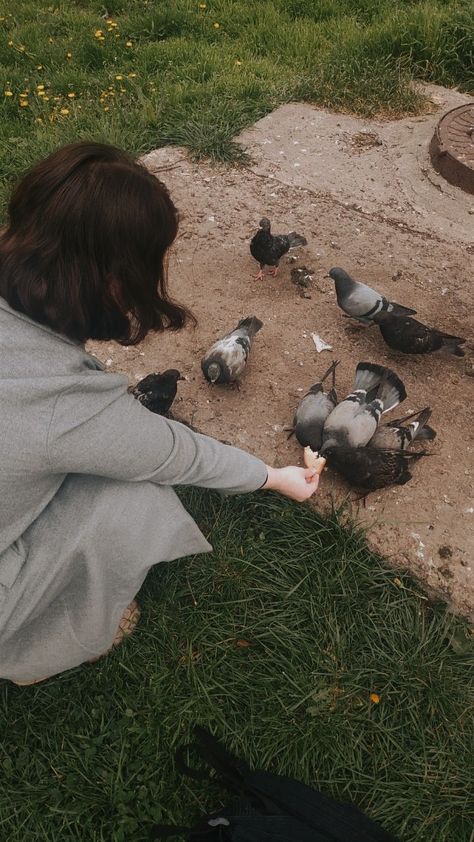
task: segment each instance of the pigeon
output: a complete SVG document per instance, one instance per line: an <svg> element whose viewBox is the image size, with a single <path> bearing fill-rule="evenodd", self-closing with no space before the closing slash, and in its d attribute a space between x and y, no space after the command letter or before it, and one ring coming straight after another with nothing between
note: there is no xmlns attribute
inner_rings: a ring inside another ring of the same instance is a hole
<svg viewBox="0 0 474 842"><path fill-rule="evenodd" d="M238 382L238 378L245 367L249 354L252 341L258 331L262 328L263 324L257 317L253 316L241 320L235 329L213 344L201 361L201 367L204 375L210 383L229 383Z"/></svg>
<svg viewBox="0 0 474 842"><path fill-rule="evenodd" d="M306 245L307 241L305 237L294 232L284 235L271 235L271 223L268 218L262 218L259 224L261 226L250 242L250 252L255 259L260 265L260 270L255 279L262 280L264 275L263 271L265 264L274 268L269 272L274 276L277 274L280 258L292 248Z"/></svg>
<svg viewBox="0 0 474 842"><path fill-rule="evenodd" d="M314 451L319 451L322 441L322 432L325 420L337 404L337 395L335 387L335 370L339 362L335 360L317 383L312 386L307 394L303 397L296 410L293 423L293 430L299 443L304 447L308 446ZM332 389L328 392L324 391L323 383L331 373L332 375Z"/></svg>
<svg viewBox="0 0 474 842"><path fill-rule="evenodd" d="M367 362L362 362L357 365L353 392L334 408L324 423L320 455L324 455L327 449L334 446L363 447L369 442L375 432L382 414L392 409L407 397L404 385L398 376L388 368Z"/></svg>
<svg viewBox="0 0 474 842"><path fill-rule="evenodd" d="M133 387L129 391L148 409L156 414L167 415L176 396L177 390L177 381L186 379L175 369L170 369L160 373L153 373L148 375L141 380Z"/></svg>
<svg viewBox="0 0 474 842"><path fill-rule="evenodd" d="M389 314L381 312L374 316L374 322L379 326L383 339L390 348L406 354L427 354L443 349L457 356L463 357L466 353L460 346L465 343L465 339L445 333L429 327L418 321L408 316L399 315L394 313Z"/></svg>
<svg viewBox="0 0 474 842"><path fill-rule="evenodd" d="M381 450L389 450L404 451L416 440L433 440L436 436L436 432L426 424L432 413L431 408L427 407L422 410L407 415L402 418L394 420L385 425L378 427L368 445L371 448L375 448ZM406 425L405 422L411 419L416 419Z"/></svg>
<svg viewBox="0 0 474 842"><path fill-rule="evenodd" d="M423 456L428 455L425 451L412 452L392 450L382 450L371 447L359 447L337 446L332 445L326 449L324 455L329 466L333 468L352 486L370 491L396 484L402 485L408 482L412 476L409 469L413 463Z"/></svg>
<svg viewBox="0 0 474 842"><path fill-rule="evenodd" d="M337 301L340 308L349 316L367 325L373 324L375 313L386 312L408 315L416 313L416 311L388 300L380 293L363 283L354 280L341 268L335 267L330 270L329 275L335 282Z"/></svg>

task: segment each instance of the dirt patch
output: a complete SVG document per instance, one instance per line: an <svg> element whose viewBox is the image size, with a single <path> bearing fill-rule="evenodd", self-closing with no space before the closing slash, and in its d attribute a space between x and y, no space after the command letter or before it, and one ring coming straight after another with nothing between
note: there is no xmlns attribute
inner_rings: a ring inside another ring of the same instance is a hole
<svg viewBox="0 0 474 842"><path fill-rule="evenodd" d="M356 363L363 359L390 365L404 380L409 395L402 408L403 413L429 405L434 409L431 422L438 433L431 456L417 464L410 484L371 494L365 504L351 503L352 514L369 526L369 544L394 564L409 568L431 592L447 600L457 611L473 616L474 588L471 565L474 545L473 444L472 410L474 391L472 368L474 329L472 314L472 263L467 226L454 225L455 213L468 219L464 195L457 204L449 184L449 217L444 228L438 214L430 230L428 208L419 213L416 227L401 210L392 214L381 189L361 208L357 189L332 190L329 177L321 190L310 181L322 178L319 159L307 152L307 186L287 183L287 171L263 160L271 144L261 144L251 169L231 169L191 163L180 149L163 149L146 156L146 164L169 185L182 217L179 238L170 259L170 286L177 299L187 303L198 317L198 329L174 335L150 336L139 347L126 349L114 344L90 343L90 348L113 371L124 371L133 383L151 371L177 366L189 379L181 384L174 411L203 431L251 451L273 464L302 463L302 448L281 429L291 421L296 403L335 356L342 361L338 369L338 394L349 392ZM420 319L471 340L465 361L452 357L407 357L388 350L376 328L355 328L338 310L332 283L324 277L332 265L338 265L402 303L416 307ZM200 371L200 357L215 339L244 316L255 314L264 322L239 391L207 385ZM271 217L276 231L302 230L309 244L282 261L279 276L258 282L253 279L258 268L249 253L248 242L263 214ZM366 179L375 178L373 155L383 155L384 143L361 148L343 141L345 166L361 168L367 162ZM321 511L354 495L343 482L327 470L315 506ZM325 115L340 124L341 137L370 131L383 139L384 126L401 131L398 124L375 124L340 115ZM275 128L287 117L285 108L310 110L321 127L325 112L302 105L290 105L271 115ZM431 134L421 122L427 140L416 178L425 185L422 166L431 172L427 149ZM317 353L310 333L318 333L334 350ZM252 130L256 153L256 133L268 138L268 117ZM292 282L291 269L307 267L302 285ZM399 173L386 193L404 196ZM413 191L414 164L406 169L409 190ZM287 154L293 146L291 137L285 138Z"/></svg>

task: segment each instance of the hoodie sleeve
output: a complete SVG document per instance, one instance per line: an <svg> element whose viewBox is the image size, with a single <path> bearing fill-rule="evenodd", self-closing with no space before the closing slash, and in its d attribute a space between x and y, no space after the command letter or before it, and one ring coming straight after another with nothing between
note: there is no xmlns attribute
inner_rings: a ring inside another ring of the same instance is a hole
<svg viewBox="0 0 474 842"><path fill-rule="evenodd" d="M90 474L134 482L147 481L165 485L189 485L217 489L234 494L253 491L261 487L267 479L267 468L261 460L239 449L222 444L214 439L194 432L184 425L155 414L144 407L127 390L128 382L124 376L100 372L91 372L82 376L75 384L59 394L56 400L48 431L47 450L50 468L53 473L75 473Z"/></svg>

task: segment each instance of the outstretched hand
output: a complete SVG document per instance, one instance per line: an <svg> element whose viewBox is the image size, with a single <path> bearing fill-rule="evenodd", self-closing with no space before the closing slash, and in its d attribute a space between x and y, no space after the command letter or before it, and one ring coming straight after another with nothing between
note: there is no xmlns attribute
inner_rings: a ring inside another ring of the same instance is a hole
<svg viewBox="0 0 474 842"><path fill-rule="evenodd" d="M320 477L314 468L301 468L294 466L289 466L282 468L274 468L267 466L268 473L268 477L263 489L276 491L285 496L298 502L302 502L311 497L316 491L318 487Z"/></svg>

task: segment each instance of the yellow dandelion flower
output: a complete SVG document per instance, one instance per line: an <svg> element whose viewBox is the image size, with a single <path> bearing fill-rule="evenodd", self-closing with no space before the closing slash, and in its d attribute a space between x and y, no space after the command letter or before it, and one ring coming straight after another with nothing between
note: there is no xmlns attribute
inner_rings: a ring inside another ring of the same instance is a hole
<svg viewBox="0 0 474 842"><path fill-rule="evenodd" d="M50 38L49 36L48 41L50 44L54 43L54 40L51 36Z"/></svg>
<svg viewBox="0 0 474 842"><path fill-rule="evenodd" d="M242 62L240 60L236 60L235 63L237 66L241 66L242 64Z"/></svg>
<svg viewBox="0 0 474 842"><path fill-rule="evenodd" d="M37 117L35 120L36 123L43 123L43 119L41 117Z"/></svg>
<svg viewBox="0 0 474 842"><path fill-rule="evenodd" d="M134 72L128 74L128 78L136 78L137 74Z"/></svg>
<svg viewBox="0 0 474 842"><path fill-rule="evenodd" d="M213 25L214 28L216 29L220 28L220 24L217 22L216 21Z"/></svg>
<svg viewBox="0 0 474 842"><path fill-rule="evenodd" d="M24 52L25 50L26 49L24 45L19 45L17 49L21 52Z"/></svg>
<svg viewBox="0 0 474 842"><path fill-rule="evenodd" d="M4 96L8 97L12 97L13 96L13 92L10 90L5 90L4 92Z"/></svg>
<svg viewBox="0 0 474 842"><path fill-rule="evenodd" d="M27 98L29 93L27 90L26 92L22 92L19 94L20 98Z"/></svg>
<svg viewBox="0 0 474 842"><path fill-rule="evenodd" d="M49 101L49 96L44 96L43 98L45 102Z"/></svg>
<svg viewBox="0 0 474 842"><path fill-rule="evenodd" d="M120 93L125 93L126 91L126 89L122 87L120 89Z"/></svg>
<svg viewBox="0 0 474 842"><path fill-rule="evenodd" d="M106 106L102 109L106 112L108 112L110 110L109 107L110 106Z"/></svg>
<svg viewBox="0 0 474 842"><path fill-rule="evenodd" d="M68 98L73 99L76 97L76 93L74 92L70 92L67 94Z"/></svg>
<svg viewBox="0 0 474 842"><path fill-rule="evenodd" d="M37 89L38 91L43 90L44 90L45 86L44 84L40 83L41 84L37 84Z"/></svg>
<svg viewBox="0 0 474 842"><path fill-rule="evenodd" d="M103 37L103 31L99 29L97 30L96 30L94 34L96 38L100 38Z"/></svg>
<svg viewBox="0 0 474 842"><path fill-rule="evenodd" d="M37 92L37 96L41 97L45 97L45 91L43 90L38 90Z"/></svg>
<svg viewBox="0 0 474 842"><path fill-rule="evenodd" d="M72 57L72 53L68 51L65 55L66 59L70 60Z"/></svg>
<svg viewBox="0 0 474 842"><path fill-rule="evenodd" d="M11 40L8 41L8 46L10 46L10 47L14 46L14 42Z"/></svg>
<svg viewBox="0 0 474 842"><path fill-rule="evenodd" d="M204 3L200 3L199 5L199 9L205 10L207 7L208 6Z"/></svg>
<svg viewBox="0 0 474 842"><path fill-rule="evenodd" d="M60 109L60 114L63 115L68 115L69 113L69 109L66 107L64 107Z"/></svg>
<svg viewBox="0 0 474 842"><path fill-rule="evenodd" d="M0 22L1 22L5 21L5 17L3 16L0 17Z"/></svg>
<svg viewBox="0 0 474 842"><path fill-rule="evenodd" d="M20 99L19 104L20 107L28 107L29 103L28 100L22 99Z"/></svg>
<svg viewBox="0 0 474 842"><path fill-rule="evenodd" d="M371 693L370 696L370 700L375 704L379 704L381 700L380 696L379 695L375 693Z"/></svg>
<svg viewBox="0 0 474 842"><path fill-rule="evenodd" d="M61 97L59 96L54 96L53 100L54 98L54 102L55 101L57 102L61 100Z"/></svg>
<svg viewBox="0 0 474 842"><path fill-rule="evenodd" d="M117 80L121 80L123 79L123 75L119 74L115 76L116 81Z"/></svg>
<svg viewBox="0 0 474 842"><path fill-rule="evenodd" d="M133 47L133 42L129 41L126 42L126 47Z"/></svg>
<svg viewBox="0 0 474 842"><path fill-rule="evenodd" d="M40 71L44 69L44 66L40 64L39 66L38 64L36 70Z"/></svg>

